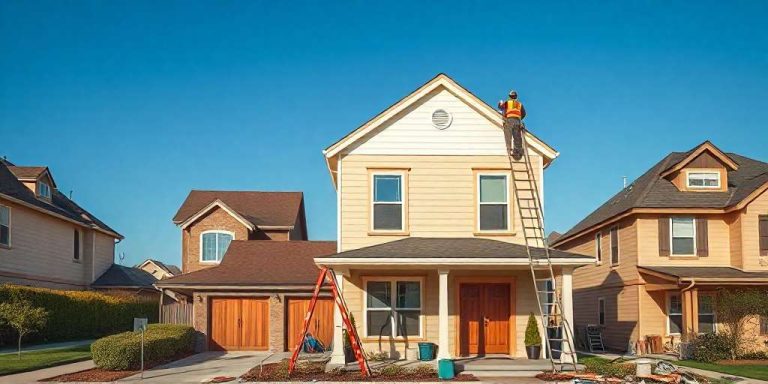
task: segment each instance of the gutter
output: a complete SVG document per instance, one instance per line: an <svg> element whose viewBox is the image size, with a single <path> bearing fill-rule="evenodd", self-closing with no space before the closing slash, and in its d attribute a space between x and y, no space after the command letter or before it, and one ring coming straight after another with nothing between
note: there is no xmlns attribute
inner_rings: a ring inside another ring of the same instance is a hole
<svg viewBox="0 0 768 384"><path fill-rule="evenodd" d="M495 266L528 266L531 262L526 258L513 259L507 258L314 258L315 264L326 265L350 265L373 266L387 266L430 265ZM562 266L580 266L593 264L595 262L594 258L573 258L569 259L555 258L550 259L553 265ZM547 265L546 259L543 259L533 265Z"/></svg>

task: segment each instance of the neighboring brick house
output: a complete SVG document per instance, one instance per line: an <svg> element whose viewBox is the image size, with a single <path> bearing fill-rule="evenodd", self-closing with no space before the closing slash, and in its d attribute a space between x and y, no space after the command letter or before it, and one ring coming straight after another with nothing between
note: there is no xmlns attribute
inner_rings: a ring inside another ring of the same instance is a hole
<svg viewBox="0 0 768 384"><path fill-rule="evenodd" d="M219 264L230 241L235 240L307 240L307 231L302 192L219 191L208 191L192 190L172 220L182 229L182 272L187 273Z"/></svg>
<svg viewBox="0 0 768 384"><path fill-rule="evenodd" d="M60 192L49 169L41 166L16 166L7 160L0 158L0 262L0 283L9 283L47 288L81 290L86 289L113 265L115 244L124 237Z"/></svg>
<svg viewBox="0 0 768 384"><path fill-rule="evenodd" d="M602 325L605 344L611 349L624 350L653 334L677 341L689 335L716 331L719 325L713 311L713 299L718 288L767 288L768 284L768 187L768 163L732 153L725 153L708 141L688 151L671 153L552 243L557 249L595 256L598 261L596 265L578 269L574 274L575 326L583 330L587 324ZM753 329L762 348L768 337L768 324L763 318L760 326Z"/></svg>
<svg viewBox="0 0 768 384"><path fill-rule="evenodd" d="M198 350L267 350L277 352L288 350L295 343L294 336L298 334L319 270L313 261L314 257L327 255L336 251L336 242L308 241L302 192L244 192L192 191L173 220L182 228L182 267L184 274L160 280L154 284L163 291L188 300L173 306L191 306L190 322L202 336L198 341ZM331 300L324 298L319 304L317 316L312 325L312 332L326 343L331 343L333 320Z"/></svg>

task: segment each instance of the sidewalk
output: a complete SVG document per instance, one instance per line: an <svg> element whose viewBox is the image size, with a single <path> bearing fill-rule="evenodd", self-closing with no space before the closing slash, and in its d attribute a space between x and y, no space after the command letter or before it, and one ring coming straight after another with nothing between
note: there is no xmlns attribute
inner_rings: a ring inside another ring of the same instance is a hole
<svg viewBox="0 0 768 384"><path fill-rule="evenodd" d="M66 348L79 346L83 345L87 345L93 343L96 339L90 339L86 340L81 340L61 342L40 344L35 345L27 346L22 345L22 353L29 351L52 349ZM17 347L12 347L10 348L4 348L0 349L0 354L6 354L17 353Z"/></svg>
<svg viewBox="0 0 768 384"><path fill-rule="evenodd" d="M64 374L90 369L95 367L92 360L88 360L80 362L62 365L33 371L3 376L0 376L0 384L19 384L36 383L40 380Z"/></svg>

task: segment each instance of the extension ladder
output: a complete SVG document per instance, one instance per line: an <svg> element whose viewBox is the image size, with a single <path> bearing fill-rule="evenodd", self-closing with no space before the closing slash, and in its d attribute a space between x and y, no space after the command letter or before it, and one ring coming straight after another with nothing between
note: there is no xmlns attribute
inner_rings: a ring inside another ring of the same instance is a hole
<svg viewBox="0 0 768 384"><path fill-rule="evenodd" d="M304 318L301 335L289 361L288 374L290 375L294 370L300 352L303 347L313 314L324 282L329 281L335 303L339 308L343 322L346 328L350 343L361 372L361 376L365 378L370 376L371 370L365 355L357 330L351 322L348 307L343 297L340 292L333 270L326 267L322 267L319 274L307 313ZM333 348L343 348L343 345L333 345Z"/></svg>
<svg viewBox="0 0 768 384"><path fill-rule="evenodd" d="M519 160L515 160L511 153L511 144L507 143L508 147L507 155L509 160L515 198L517 202L518 211L522 224L522 231L525 242L531 275L541 322L544 329L545 350L552 365L553 371L558 371L564 364L557 365L552 352L560 352L561 360L563 356L567 356L577 372L576 355L572 331L563 313L562 303L557 294L555 275L550 257L550 251L544 229L544 218L539 189L531 164L525 138L525 128L522 128L522 155ZM550 337L549 331L554 331L557 336L557 329L562 329L558 336ZM541 298L542 294L551 299L543 303ZM559 342L559 347L553 347L552 342ZM512 129L505 124L504 129Z"/></svg>

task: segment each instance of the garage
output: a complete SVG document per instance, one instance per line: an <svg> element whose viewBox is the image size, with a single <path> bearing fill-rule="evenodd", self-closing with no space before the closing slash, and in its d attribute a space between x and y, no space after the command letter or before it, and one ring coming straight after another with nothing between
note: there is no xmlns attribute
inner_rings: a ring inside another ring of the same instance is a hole
<svg viewBox="0 0 768 384"><path fill-rule="evenodd" d="M313 316L310 323L309 332L315 337L321 341L326 348L330 347L333 337L333 300L330 298L319 298ZM292 351L298 342L298 338L301 333L303 325L303 321L309 308L310 298L288 298L288 307L287 349Z"/></svg>
<svg viewBox="0 0 768 384"><path fill-rule="evenodd" d="M239 297L231 298L211 298L210 348L224 350L269 350L269 298Z"/></svg>

